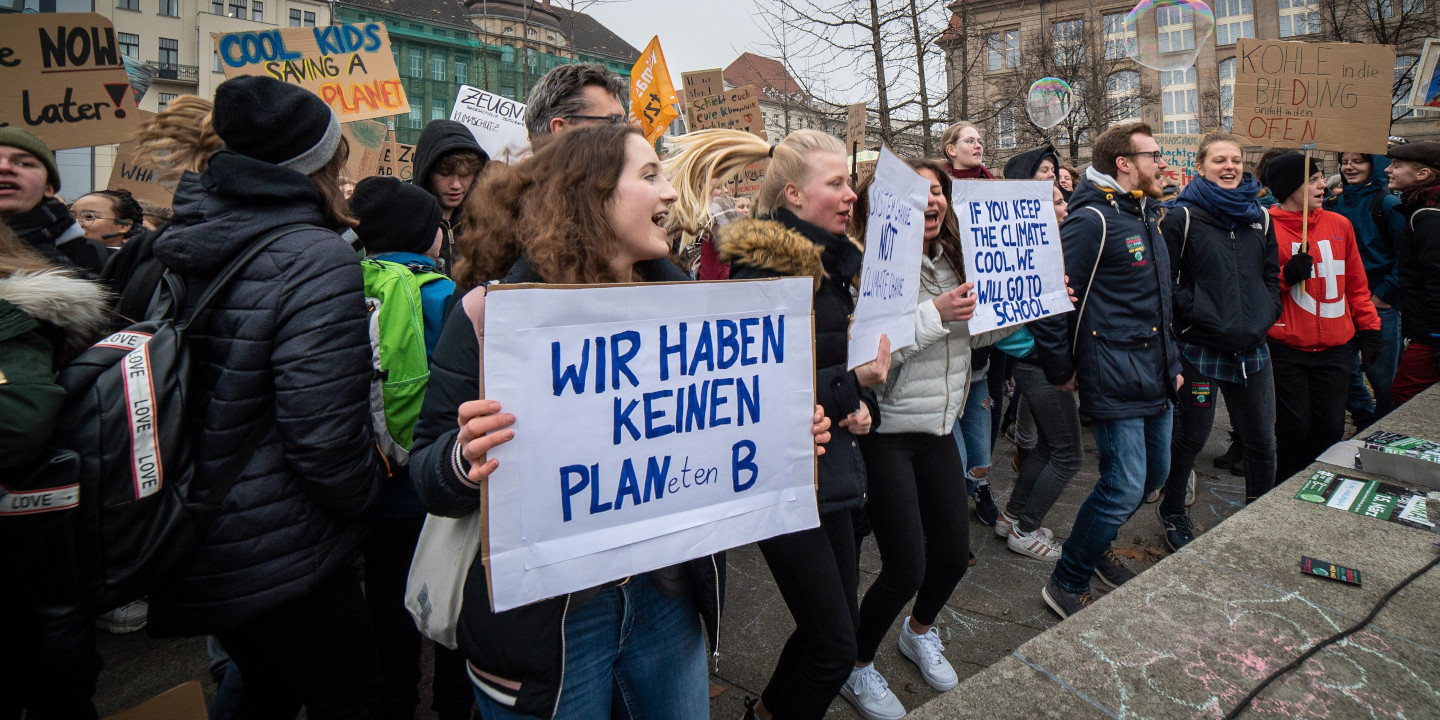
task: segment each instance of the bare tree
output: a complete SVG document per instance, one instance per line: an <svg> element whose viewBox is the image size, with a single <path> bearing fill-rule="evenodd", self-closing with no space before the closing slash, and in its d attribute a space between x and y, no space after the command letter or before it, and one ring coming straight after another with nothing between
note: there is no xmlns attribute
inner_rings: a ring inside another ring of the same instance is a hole
<svg viewBox="0 0 1440 720"><path fill-rule="evenodd" d="M1392 45L1400 55L1418 55L1425 40L1440 33L1440 16L1434 3L1423 0L1319 0L1315 13L1319 22L1318 39L1327 41ZM1392 81L1392 107L1407 101L1418 63L1412 63L1409 68L1394 75Z"/></svg>

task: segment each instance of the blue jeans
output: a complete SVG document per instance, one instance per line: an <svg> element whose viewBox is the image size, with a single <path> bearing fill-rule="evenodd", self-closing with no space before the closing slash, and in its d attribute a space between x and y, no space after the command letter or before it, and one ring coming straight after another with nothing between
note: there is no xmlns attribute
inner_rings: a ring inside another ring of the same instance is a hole
<svg viewBox="0 0 1440 720"><path fill-rule="evenodd" d="M1145 495L1163 485L1169 468L1173 413L1169 408L1152 418L1093 419L1093 429L1099 460L1100 479L1079 510L1053 576L1062 589L1076 594L1088 591L1092 574L1099 559L1110 547L1120 528L1141 505Z"/></svg>
<svg viewBox="0 0 1440 720"><path fill-rule="evenodd" d="M992 420L988 405L989 395L987 381L983 379L970 384L966 404L954 426L952 432L961 456L966 475L966 493L968 497L975 493L983 476L976 478L972 472L978 469L991 467L992 444L990 436Z"/></svg>
<svg viewBox="0 0 1440 720"><path fill-rule="evenodd" d="M1380 308L1375 308L1381 320L1382 350L1371 366L1362 373L1359 368L1359 358L1358 343L1352 343L1355 347L1351 371L1351 383L1346 406L1357 428L1364 429L1393 409L1390 392L1403 350L1403 341L1401 330L1400 311L1395 308ZM1369 378L1370 388L1365 387L1365 378ZM1371 389L1375 393L1372 400Z"/></svg>
<svg viewBox="0 0 1440 720"><path fill-rule="evenodd" d="M688 597L670 598L657 591L649 574L641 574L620 586L603 590L569 612L565 621L563 683L555 720L584 720L615 717L633 720L709 718L709 687L705 637L695 603ZM476 689L476 698L480 716L486 720L507 720L525 718Z"/></svg>

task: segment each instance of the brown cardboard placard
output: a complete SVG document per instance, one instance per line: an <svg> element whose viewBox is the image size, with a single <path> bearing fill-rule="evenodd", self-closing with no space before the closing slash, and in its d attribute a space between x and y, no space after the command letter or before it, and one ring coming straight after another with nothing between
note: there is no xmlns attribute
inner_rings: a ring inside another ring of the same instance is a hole
<svg viewBox="0 0 1440 720"><path fill-rule="evenodd" d="M864 103L857 103L849 106L847 110L846 145L846 151L847 155L859 150L865 150L866 132L866 107Z"/></svg>
<svg viewBox="0 0 1440 720"><path fill-rule="evenodd" d="M208 716L203 689L199 681L190 681L162 693L133 708L108 717L106 720L205 720Z"/></svg>
<svg viewBox="0 0 1440 720"><path fill-rule="evenodd" d="M385 123L371 120L365 120L342 124L342 135L347 139L349 156L342 174L354 182L378 174L389 132Z"/></svg>
<svg viewBox="0 0 1440 720"><path fill-rule="evenodd" d="M859 162L856 167L857 182L857 186L873 175L879 160L868 160Z"/></svg>
<svg viewBox="0 0 1440 720"><path fill-rule="evenodd" d="M388 136L380 156L376 174L386 176L391 176L403 181L408 181L412 179L414 168L414 154L415 146L398 143L392 131Z"/></svg>
<svg viewBox="0 0 1440 720"><path fill-rule="evenodd" d="M691 100L717 96L724 90L723 71L719 68L714 69L688 72L682 74L681 102L686 112L686 126L695 129L695 118L691 105Z"/></svg>
<svg viewBox="0 0 1440 720"><path fill-rule="evenodd" d="M142 121L121 56L112 22L97 13L42 13L7 15L0 25L0 127L12 126L30 130L54 150L124 142L137 130Z"/></svg>
<svg viewBox="0 0 1440 720"><path fill-rule="evenodd" d="M1298 149L1308 145L1320 150L1385 153L1391 120L1391 80L1396 55L1390 46L1361 44L1300 42L1248 39L1238 40L1233 130L1246 144Z"/></svg>
<svg viewBox="0 0 1440 720"><path fill-rule="evenodd" d="M247 75L266 76L303 87L327 102L342 122L405 114L411 111L391 50L384 23L371 22L362 24L270 29L226 34L212 33L226 79Z"/></svg>
<svg viewBox="0 0 1440 720"><path fill-rule="evenodd" d="M118 146L111 172L106 188L113 190L122 189L131 193L136 199L150 202L163 207L170 207L173 201L173 193L178 181L178 174L168 179L164 177L169 168L162 167L151 163L137 162L136 156L139 150L139 143L135 141L128 141Z"/></svg>
<svg viewBox="0 0 1440 720"><path fill-rule="evenodd" d="M1165 185L1173 184L1183 188L1194 178L1196 153L1201 136L1192 134L1160 134L1154 136L1167 165L1163 181Z"/></svg>
<svg viewBox="0 0 1440 720"><path fill-rule="evenodd" d="M695 121L691 129L708 129L712 128L745 130L764 137L763 117L759 107L759 93L753 84L723 91L717 96L697 98L687 98L687 112L692 113Z"/></svg>
<svg viewBox="0 0 1440 720"><path fill-rule="evenodd" d="M734 190L734 195L753 195L758 192L762 184L768 161L768 159L746 165L740 175Z"/></svg>

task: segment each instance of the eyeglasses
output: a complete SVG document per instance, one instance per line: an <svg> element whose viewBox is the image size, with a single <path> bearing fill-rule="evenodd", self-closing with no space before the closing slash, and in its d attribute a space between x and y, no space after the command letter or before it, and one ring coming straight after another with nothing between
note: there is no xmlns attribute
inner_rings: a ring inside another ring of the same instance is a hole
<svg viewBox="0 0 1440 720"><path fill-rule="evenodd" d="M576 114L574 115L565 115L564 118L570 120L586 120L603 123L609 125L617 125L626 122L627 116L618 114L601 116L591 115Z"/></svg>
<svg viewBox="0 0 1440 720"><path fill-rule="evenodd" d="M1343 160L1339 163L1341 167L1352 166L1358 166L1367 164L1371 164L1366 160Z"/></svg>
<svg viewBox="0 0 1440 720"><path fill-rule="evenodd" d="M963 144L967 146L974 147L984 146L981 140L974 138L963 138L958 141L959 144Z"/></svg>
<svg viewBox="0 0 1440 720"><path fill-rule="evenodd" d="M1163 154L1159 149L1155 151L1135 152L1125 154L1127 155L1125 156L1138 158L1140 157L1149 156L1154 162L1158 163L1162 160Z"/></svg>
<svg viewBox="0 0 1440 720"><path fill-rule="evenodd" d="M71 213L71 217L78 222L85 224L90 224L97 220L112 220L117 218L95 214L93 211L84 211L79 213Z"/></svg>

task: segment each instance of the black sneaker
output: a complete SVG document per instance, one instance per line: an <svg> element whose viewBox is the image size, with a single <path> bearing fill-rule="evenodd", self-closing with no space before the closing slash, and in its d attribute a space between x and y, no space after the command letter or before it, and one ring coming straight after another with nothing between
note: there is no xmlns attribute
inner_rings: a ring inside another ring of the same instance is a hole
<svg viewBox="0 0 1440 720"><path fill-rule="evenodd" d="M1098 562L1095 569L1095 575L1112 588L1117 588L1137 575L1125 566L1119 555L1115 553L1114 548L1108 548Z"/></svg>
<svg viewBox="0 0 1440 720"><path fill-rule="evenodd" d="M1161 510L1162 506L1157 506L1157 513L1163 526L1166 542L1172 551L1177 551L1186 545L1194 539L1192 524L1187 514L1183 512L1178 514L1168 515Z"/></svg>
<svg viewBox="0 0 1440 720"><path fill-rule="evenodd" d="M1042 596L1047 605L1059 615L1062 619L1067 618L1088 606L1093 602L1089 592L1077 593L1072 593L1060 587L1053 576L1042 590Z"/></svg>
<svg viewBox="0 0 1440 720"><path fill-rule="evenodd" d="M992 498L989 483L979 485L975 493L975 509L979 521L986 526L994 526L999 516L999 510Z"/></svg>

